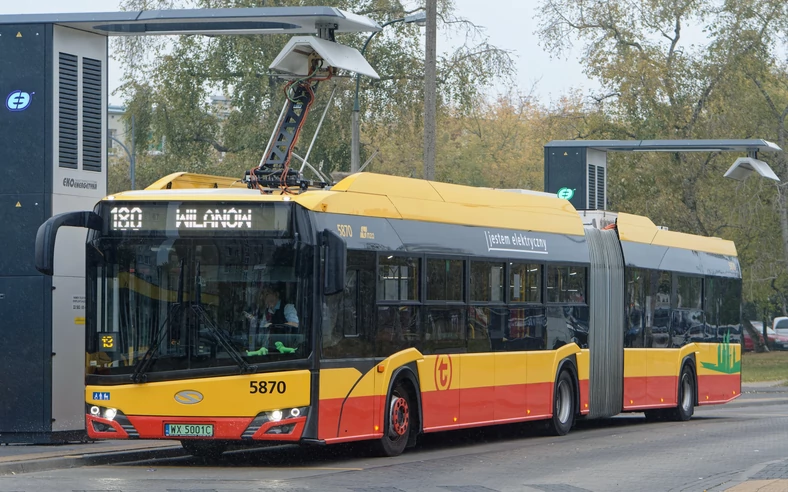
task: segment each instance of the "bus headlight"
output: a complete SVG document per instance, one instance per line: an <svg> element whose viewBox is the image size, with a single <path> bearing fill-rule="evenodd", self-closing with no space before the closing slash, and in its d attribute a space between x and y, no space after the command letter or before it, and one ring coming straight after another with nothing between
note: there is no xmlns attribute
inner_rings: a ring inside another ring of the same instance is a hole
<svg viewBox="0 0 788 492"><path fill-rule="evenodd" d="M289 408L279 409L263 412L257 416L262 419L261 424L265 422L280 422L284 420L301 417L305 417L308 413L308 407L297 407L293 408Z"/></svg>
<svg viewBox="0 0 788 492"><path fill-rule="evenodd" d="M86 404L85 410L89 415L93 417L100 418L111 421L116 419L123 415L122 412L115 408L106 407L97 405Z"/></svg>

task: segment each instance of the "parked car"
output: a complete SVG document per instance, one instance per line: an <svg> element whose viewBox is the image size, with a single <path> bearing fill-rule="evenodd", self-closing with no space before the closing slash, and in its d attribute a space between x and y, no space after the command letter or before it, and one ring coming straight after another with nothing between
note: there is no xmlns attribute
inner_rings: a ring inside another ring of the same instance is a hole
<svg viewBox="0 0 788 492"><path fill-rule="evenodd" d="M779 334L784 335L788 335L788 317L776 317L773 322L772 328Z"/></svg>
<svg viewBox="0 0 788 492"><path fill-rule="evenodd" d="M778 317L774 319L772 328L767 328L767 334L769 337L772 347L777 350L788 350L788 317ZM772 341L772 336L774 336L774 341Z"/></svg>
<svg viewBox="0 0 788 492"><path fill-rule="evenodd" d="M768 339L768 344L771 350L788 350L788 317L775 319L774 325L777 326L777 321L781 319L785 320L782 329L783 332L781 333L772 328L767 326L766 331ZM754 350L753 342L749 332L745 328L743 337L744 341L744 350L747 351ZM759 340L763 341L763 323L758 321L751 321L752 326L759 332Z"/></svg>
<svg viewBox="0 0 788 492"><path fill-rule="evenodd" d="M754 347L753 340L748 329L743 328L743 337L744 351L753 351ZM758 321L751 321L752 326L755 328L758 333L758 340L763 343L763 323Z"/></svg>

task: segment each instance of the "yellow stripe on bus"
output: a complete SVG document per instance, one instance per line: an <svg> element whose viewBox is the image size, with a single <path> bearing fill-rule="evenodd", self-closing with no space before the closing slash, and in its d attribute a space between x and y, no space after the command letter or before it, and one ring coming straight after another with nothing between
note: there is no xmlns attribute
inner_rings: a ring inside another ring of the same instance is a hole
<svg viewBox="0 0 788 492"><path fill-rule="evenodd" d="M106 407L117 408L127 415L239 417L253 417L263 411L286 408L308 406L310 402L310 372L303 370L247 375L122 385L116 386L86 386L86 402ZM190 400L200 400L195 403L182 403L176 400L177 393L184 392L197 392ZM109 395L109 399L93 400L93 392Z"/></svg>

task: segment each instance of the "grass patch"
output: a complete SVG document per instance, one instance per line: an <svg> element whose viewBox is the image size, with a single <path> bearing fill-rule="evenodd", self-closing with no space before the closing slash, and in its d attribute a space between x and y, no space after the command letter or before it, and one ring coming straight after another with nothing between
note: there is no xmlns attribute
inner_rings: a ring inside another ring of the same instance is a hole
<svg viewBox="0 0 788 492"><path fill-rule="evenodd" d="M742 382L754 382L773 381L788 380L788 351L773 351L775 352L763 353L745 352L742 357Z"/></svg>

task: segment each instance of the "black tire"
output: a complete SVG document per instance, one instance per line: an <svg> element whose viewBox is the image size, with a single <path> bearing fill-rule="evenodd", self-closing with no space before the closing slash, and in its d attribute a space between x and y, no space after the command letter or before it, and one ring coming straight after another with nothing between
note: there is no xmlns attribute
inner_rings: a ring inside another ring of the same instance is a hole
<svg viewBox="0 0 788 492"><path fill-rule="evenodd" d="M555 382L553 404L553 415L548 427L550 433L557 436L562 436L567 434L571 429L574 423L575 409L575 385L572 377L568 371L562 371Z"/></svg>
<svg viewBox="0 0 788 492"><path fill-rule="evenodd" d="M695 380L694 373L689 364L685 364L682 369L680 379L679 377L677 406L669 413L669 418L674 421L688 421L694 415L695 395Z"/></svg>
<svg viewBox="0 0 788 492"><path fill-rule="evenodd" d="M412 414L415 410L410 395L402 381L398 381L393 387L387 399L386 412L384 419L384 434L382 438L375 442L375 453L379 456L391 457L400 455L406 448L412 430L411 425L413 421Z"/></svg>
<svg viewBox="0 0 788 492"><path fill-rule="evenodd" d="M222 442L205 441L197 440L182 440L181 442L182 446L187 453L195 457L209 459L218 459L227 449L227 444Z"/></svg>

